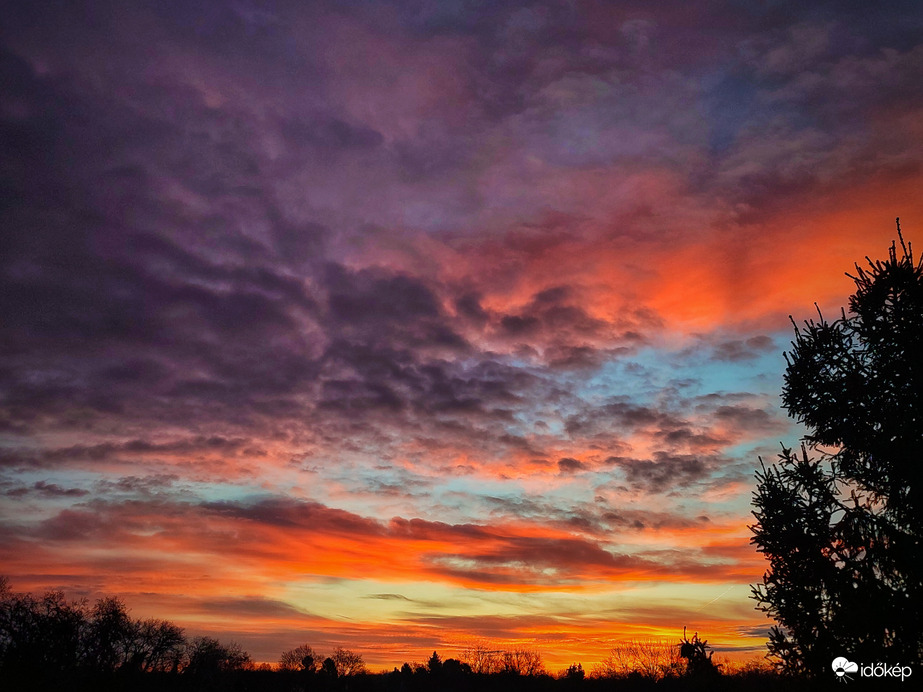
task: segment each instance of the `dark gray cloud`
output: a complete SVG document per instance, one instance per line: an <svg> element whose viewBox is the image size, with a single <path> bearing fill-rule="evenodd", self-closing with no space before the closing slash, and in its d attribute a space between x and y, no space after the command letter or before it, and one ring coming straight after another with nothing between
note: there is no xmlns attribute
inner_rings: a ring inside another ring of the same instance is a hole
<svg viewBox="0 0 923 692"><path fill-rule="evenodd" d="M744 405L727 405L716 408L715 413L718 420L732 425L736 430L749 432L755 436L763 434L781 432L781 421L765 409L759 409Z"/></svg>
<svg viewBox="0 0 923 692"><path fill-rule="evenodd" d="M310 120L295 118L283 122L280 129L288 144L298 146L308 145L322 152L327 151L335 152L352 149L369 149L381 146L384 137L373 129L361 126L355 126L334 117L317 117Z"/></svg>
<svg viewBox="0 0 923 692"><path fill-rule="evenodd" d="M39 481L30 486L18 486L5 491L3 494L9 497L19 498L31 495L44 498L74 498L83 497L91 493L90 491L80 488L65 488L57 484L44 481Z"/></svg>
<svg viewBox="0 0 923 692"><path fill-rule="evenodd" d="M0 453L0 466L42 468L90 463L94 465L103 464L117 465L135 459L160 460L171 460L179 458L194 459L201 456L218 454L226 458L242 456L257 458L267 455L265 451L254 444L252 440L241 438L231 439L216 435L207 437L202 436L161 442L155 442L145 439L135 439L117 443L107 442L91 445L74 445L66 447L55 447L31 448L27 447L9 448ZM168 480L176 476L161 475L154 478Z"/></svg>
<svg viewBox="0 0 923 692"><path fill-rule="evenodd" d="M586 407L566 419L566 430L570 435L578 437L587 437L611 435L614 430L618 436L627 437L635 433L642 433L652 435L660 439L663 443L674 446L686 444L696 446L716 444L720 441L713 438L705 431L694 430L693 424L685 417L673 412L678 407L676 402L668 408L654 405L642 405L631 401L625 396L594 407Z"/></svg>
<svg viewBox="0 0 923 692"><path fill-rule="evenodd" d="M216 615L231 616L253 616L267 618L286 618L303 617L308 614L283 601L253 596L248 597L226 598L207 598L199 600L195 603L195 609L199 612Z"/></svg>
<svg viewBox="0 0 923 692"><path fill-rule="evenodd" d="M693 517L667 512L657 512L626 509L613 509L605 512L600 516L612 527L619 529L633 529L631 530L689 528L706 525L711 521L705 514Z"/></svg>
<svg viewBox="0 0 923 692"><path fill-rule="evenodd" d="M764 335L758 335L744 339L724 341L715 345L713 357L717 360L724 361L742 361L758 357L775 349L775 343L771 337Z"/></svg>
<svg viewBox="0 0 923 692"><path fill-rule="evenodd" d="M629 508L611 504L605 497L598 495L593 501L575 504L566 504L537 497L521 496L491 497L484 498L493 516L544 523L557 528L602 540L627 532L646 530L690 528L706 524L711 520L703 515L692 517L667 511Z"/></svg>
<svg viewBox="0 0 923 692"><path fill-rule="evenodd" d="M606 462L620 468L625 475L626 481L631 487L652 492L663 492L687 487L708 477L713 469L713 462L693 455L673 455L663 452L656 452L651 459L639 459L615 456L608 458Z"/></svg>
<svg viewBox="0 0 923 692"><path fill-rule="evenodd" d="M140 496L149 496L174 490L179 476L175 474L157 474L146 476L128 476L112 480L102 480L97 482L96 489L103 494L118 493Z"/></svg>
<svg viewBox="0 0 923 692"><path fill-rule="evenodd" d="M43 541L57 542L110 541L117 532L114 526L109 522L108 518L97 513L84 510L77 510L67 509L44 521L33 531L33 535Z"/></svg>
<svg viewBox="0 0 923 692"><path fill-rule="evenodd" d="M360 414L453 417L462 426L469 417L509 419L509 407L541 382L487 353L476 353L462 332L486 327L485 312L472 292L459 297L457 318L445 310L446 285L383 266L356 270L330 258L344 234L324 223L290 213L278 201L277 183L249 115L234 104L212 109L188 92L161 94L144 70L131 88L140 100L132 109L118 97L122 72L105 73L113 89L97 93L75 75L51 79L41 75L30 61L14 54L4 63L22 110L5 116L9 164L0 181L8 191L0 279L4 359L0 371L0 427L23 434L47 427L98 429L102 420L123 419L125 426L180 425L193 420L230 438L270 426L306 425L335 437ZM279 124L279 133L294 145L336 153L381 147L380 133L329 115L300 120L293 116ZM4 452L4 464L52 463L65 460L99 460L119 452L149 455L172 452L161 442L137 440L37 452ZM548 307L552 327L589 320L578 308ZM560 362L598 363L598 351L586 345L559 354ZM189 110L165 114L153 103L160 96ZM23 187L21 173L28 171L34 182Z"/></svg>
<svg viewBox="0 0 923 692"><path fill-rule="evenodd" d="M327 533L340 533L359 536L366 535L382 535L384 530L380 523L343 510L327 507L318 503L298 501L280 497L262 500L249 504L234 502L215 502L202 504L202 510L208 514L239 520L251 521L276 527L306 528Z"/></svg>
<svg viewBox="0 0 923 692"><path fill-rule="evenodd" d="M558 460L557 464L561 473L573 473L585 469L586 467L583 463L576 459L568 457L565 457Z"/></svg>
<svg viewBox="0 0 923 692"><path fill-rule="evenodd" d="M2 178L11 202L6 206L0 306L5 313L0 426L25 433L39 425L90 426L105 416L148 422L215 421L224 426L260 427L266 420L307 419L316 405L325 413L404 410L496 414L491 398L509 402L526 381L508 368L511 383L498 380L499 363L484 380L477 377L481 365L467 371L418 351L426 348L461 355L470 350L431 285L413 276L384 268L354 271L324 258L333 232L319 222L293 220L272 203L270 182L257 180L249 164L239 169L208 157L228 149L255 162L262 157L243 132L190 148L180 123L161 122L153 147L178 153L165 172L209 200L216 212L196 219L167 197L151 164L118 164L108 137L123 138L116 151L143 149L151 114L120 109L118 121L112 114L111 94L101 101L72 83L46 80L17 55L5 64L26 111L42 112L41 120L7 118L12 169ZM379 145L380 135L333 120L306 125L312 134L282 130L318 146L340 150ZM233 194L254 208L267 233L246 234L223 202ZM191 114L191 123L212 123L223 133L231 116L205 111ZM109 453L101 447L60 453L69 459ZM24 190L18 173L28 170L42 183ZM91 131L82 125L84 118L97 122ZM128 453L157 451L122 446ZM476 300L467 312L477 316Z"/></svg>

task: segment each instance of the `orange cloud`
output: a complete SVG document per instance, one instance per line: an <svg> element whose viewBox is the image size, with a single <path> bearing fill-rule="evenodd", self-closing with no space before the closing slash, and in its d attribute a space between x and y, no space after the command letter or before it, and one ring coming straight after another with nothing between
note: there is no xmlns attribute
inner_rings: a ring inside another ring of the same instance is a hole
<svg viewBox="0 0 923 692"><path fill-rule="evenodd" d="M456 524L399 518L383 523L317 504L287 500L268 500L252 504L214 503L198 506L170 503L95 504L93 510L67 509L26 532L33 539L18 538L17 572L70 573L78 567L82 575L99 574L123 584L142 584L156 573L185 593L214 593L216 583L223 584L221 592L248 595L245 573L258 582L354 577L359 574L385 581L426 579L470 588L519 592L596 589L613 582L688 580L706 582L742 577L742 554L717 554L713 546L732 538L740 539L739 525L703 525L642 531L631 536L632 542L648 548L621 555L617 546L569 529L519 520L490 525ZM668 548L673 541L686 545L682 556ZM210 574L213 583L205 584L200 574ZM712 562L712 555L720 555L722 564ZM113 576L113 564L121 565Z"/></svg>

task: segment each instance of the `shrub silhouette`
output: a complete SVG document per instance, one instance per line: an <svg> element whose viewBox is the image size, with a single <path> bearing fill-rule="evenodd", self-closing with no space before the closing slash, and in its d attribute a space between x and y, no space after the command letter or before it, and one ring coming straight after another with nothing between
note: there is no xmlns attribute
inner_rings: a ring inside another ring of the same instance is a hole
<svg viewBox="0 0 923 692"><path fill-rule="evenodd" d="M707 641L700 639L696 631L691 640L686 637L686 628L684 628L683 637L679 649L680 657L686 659L686 674L695 676L716 673L718 668L712 661L712 657L713 651L708 651Z"/></svg>

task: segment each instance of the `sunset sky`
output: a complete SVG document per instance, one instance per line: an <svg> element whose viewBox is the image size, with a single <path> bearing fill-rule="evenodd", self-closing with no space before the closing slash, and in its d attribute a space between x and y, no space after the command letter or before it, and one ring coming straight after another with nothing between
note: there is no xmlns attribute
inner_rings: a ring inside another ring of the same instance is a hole
<svg viewBox="0 0 923 692"><path fill-rule="evenodd" d="M804 434L781 410L779 393L794 320L837 315L854 286L845 273L866 256L885 258L900 215L905 238L923 245L923 10L918 2L725 2L268 1L61 2L4 2L0 19L0 570L15 591L62 590L71 598L119 595L135 616L168 618L188 631L240 642L257 661L276 661L282 651L306 642L324 654L339 645L360 652L373 670L459 653L472 642L540 650L552 671L579 660L589 670L619 640L667 637L697 630L722 654L761 656L770 624L748 595L766 567L749 542L754 471Z"/></svg>

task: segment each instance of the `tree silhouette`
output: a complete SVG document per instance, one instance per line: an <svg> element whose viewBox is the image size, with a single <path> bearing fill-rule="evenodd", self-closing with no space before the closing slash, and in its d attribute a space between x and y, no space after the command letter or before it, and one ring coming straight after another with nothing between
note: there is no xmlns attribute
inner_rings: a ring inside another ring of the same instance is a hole
<svg viewBox="0 0 923 692"><path fill-rule="evenodd" d="M188 660L184 670L184 674L196 679L209 683L213 682L222 674L245 669L252 665L251 659L248 653L242 649L240 645L234 642L223 644L217 639L209 637L197 637L188 646Z"/></svg>
<svg viewBox="0 0 923 692"><path fill-rule="evenodd" d="M323 659L309 644L303 644L293 649L282 652L278 666L280 670L297 671L305 670L313 673L316 667Z"/></svg>
<svg viewBox="0 0 923 692"><path fill-rule="evenodd" d="M679 647L665 640L647 639L635 639L621 642L611 649L608 656L594 667L594 676L604 678L621 678L631 675L655 681L678 677L684 669Z"/></svg>
<svg viewBox="0 0 923 692"><path fill-rule="evenodd" d="M563 679L576 682L585 680L585 672L581 663L578 662L570 665L562 672L561 677Z"/></svg>
<svg viewBox="0 0 923 692"><path fill-rule="evenodd" d="M338 676L338 670L337 665L333 658L327 657L323 662L321 666L321 673L327 680L335 680Z"/></svg>
<svg viewBox="0 0 923 692"><path fill-rule="evenodd" d="M129 661L132 641L135 633L131 619L123 602L115 597L105 597L96 602L91 611L86 634L84 635L85 649L85 664L92 670L104 673L113 673Z"/></svg>
<svg viewBox="0 0 923 692"><path fill-rule="evenodd" d="M427 666L428 670L431 675L437 675L441 674L443 666L443 662L435 650L432 655L428 661Z"/></svg>
<svg viewBox="0 0 923 692"><path fill-rule="evenodd" d="M545 671L541 655L538 651L522 648L514 648L503 653L502 662L502 668L503 672L515 675L532 676L543 674Z"/></svg>
<svg viewBox="0 0 923 692"><path fill-rule="evenodd" d="M778 464L758 471L752 541L771 563L762 583L752 588L759 607L780 623L770 630L769 650L785 671L808 675L827 674L833 657L848 656L851 660L911 663L923 660L923 561L920 518L923 507L923 415L923 260L914 261L911 245L905 243L898 225L901 253L893 242L887 260L856 267L856 290L839 319L828 323L822 316L796 329L792 352L786 354L787 367L782 395L784 408L809 430L799 454L783 447Z"/></svg>
<svg viewBox="0 0 923 692"><path fill-rule="evenodd" d="M133 670L139 672L176 672L182 660L186 645L183 629L168 621L151 618L133 622L131 639L127 653L127 665Z"/></svg>
<svg viewBox="0 0 923 692"><path fill-rule="evenodd" d="M12 592L5 578L0 583L0 679L17 681L35 677L50 683L73 674L82 664L86 647L84 641L88 621L85 601L67 602L62 592L51 591L38 598L28 594L17 594Z"/></svg>
<svg viewBox="0 0 923 692"><path fill-rule="evenodd" d="M113 597L102 597L91 609L85 600L67 602L61 592L49 592L38 598L31 595L13 593L5 579L0 578L0 680L17 682L10 689L27 688L74 689L80 680L91 689L105 688L104 680L119 676L176 672L187 655L187 643L182 629L169 622L155 619L132 620L121 600Z"/></svg>
<svg viewBox="0 0 923 692"><path fill-rule="evenodd" d="M462 655L462 659L471 669L475 674L490 674L498 672L502 667L501 656L503 652L486 641L477 640L470 644L464 651Z"/></svg>
<svg viewBox="0 0 923 692"><path fill-rule="evenodd" d="M338 646L330 657L334 663L338 676L345 676L356 675L365 672L366 669L361 654L339 647ZM324 665L327 665L325 660Z"/></svg>

